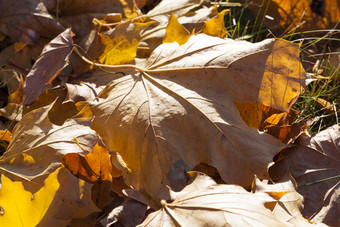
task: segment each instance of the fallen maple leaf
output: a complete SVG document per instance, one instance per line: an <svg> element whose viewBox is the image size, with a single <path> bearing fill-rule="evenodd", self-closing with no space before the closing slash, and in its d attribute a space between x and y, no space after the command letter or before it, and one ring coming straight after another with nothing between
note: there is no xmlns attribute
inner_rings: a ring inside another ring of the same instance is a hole
<svg viewBox="0 0 340 227"><path fill-rule="evenodd" d="M315 119L308 119L298 122L294 122L294 120L297 114L294 110L290 110L290 112L276 113L271 115L264 120L260 128L264 130L268 133L279 139L283 142L287 144L293 143L301 134L305 132L308 127L309 126L313 123Z"/></svg>
<svg viewBox="0 0 340 227"><path fill-rule="evenodd" d="M0 1L0 31L1 31L17 41L20 41L24 43L34 43L38 41L41 36L45 37L52 38L64 30L64 28L48 13L46 8L44 4L39 0L22 0L18 1Z"/></svg>
<svg viewBox="0 0 340 227"><path fill-rule="evenodd" d="M96 99L99 94L104 88L112 79L105 76L107 73L101 70L96 70L80 75L66 83L61 83L67 90L67 95L64 100L65 103L70 101L75 103L83 101L90 102Z"/></svg>
<svg viewBox="0 0 340 227"><path fill-rule="evenodd" d="M83 149L79 147L73 139L76 137L82 147L88 150L92 150L98 139L96 133L90 129L90 118L69 119L61 127L50 122L48 115L54 103L51 104L34 110L25 115L12 131L12 140L3 156L0 159L0 170L6 173L15 179L24 179L28 181L32 181L38 184L57 168L61 166L61 159L64 154L75 152L80 153L84 153Z"/></svg>
<svg viewBox="0 0 340 227"><path fill-rule="evenodd" d="M140 32L154 22L136 23L126 22L124 23L118 24L115 28L100 35L101 36L101 40L105 47L104 51L99 58L99 62L107 64L116 65L128 63L133 61L136 56L138 45L141 38Z"/></svg>
<svg viewBox="0 0 340 227"><path fill-rule="evenodd" d="M72 34L71 29L67 29L59 35L48 44L44 48L40 56L35 63L27 76L24 90L26 98L25 100L25 104L30 104L45 90L52 87L51 82L56 78L63 68L67 66L69 62L69 58L73 48Z"/></svg>
<svg viewBox="0 0 340 227"><path fill-rule="evenodd" d="M111 163L109 154L106 148L97 144L90 153L84 156L80 154L76 153L69 153L64 156L62 161L65 166L71 171L73 175L77 176L79 178L91 183L98 181L112 181L111 170Z"/></svg>
<svg viewBox="0 0 340 227"><path fill-rule="evenodd" d="M339 180L340 170L339 166L340 156L339 150L340 146L340 139L339 135L340 129L340 125L335 125L312 137L302 134L296 143L296 147L291 148L288 150L285 158L274 165L270 170L271 174L274 178L278 178L286 172L292 173L298 185L298 191L305 199L305 206L303 211L303 215L310 218L313 221L326 223L331 226L337 226L338 222L339 206L337 202L339 199L338 195L339 187Z"/></svg>
<svg viewBox="0 0 340 227"><path fill-rule="evenodd" d="M136 226L142 222L145 218L147 210L147 206L144 204L132 199L127 198L121 205L113 209L105 218L100 221L101 224L105 226L110 226L116 224L120 224L124 226Z"/></svg>
<svg viewBox="0 0 340 227"><path fill-rule="evenodd" d="M48 210L54 198L55 194L59 187L59 183L57 179L58 169L52 173L49 176L44 182L44 185L39 191L32 195L31 192L25 190L21 182L14 182L12 181L4 175L1 176L0 204L0 213L1 211L0 220L0 226L36 226L43 218L45 214Z"/></svg>
<svg viewBox="0 0 340 227"><path fill-rule="evenodd" d="M169 43L159 46L144 65L135 67L141 71L124 71L125 76L107 74L113 79L98 97L98 101L89 103L94 115L93 127L103 138L108 148L120 154L129 171L125 171L125 179L130 184L156 198L162 184L167 184L174 189L181 189L186 179L185 172L202 163L206 163L216 168L225 182L249 186L255 172L262 178L266 177L268 164L272 161L272 158L284 145L271 136L248 127L241 118L233 102L261 102L276 109L285 110L289 107L291 99L300 93L305 83L305 75L298 58L298 46L287 41L271 39L255 44L199 34L190 38L187 43L180 46L176 43ZM240 164L243 168L239 169Z"/></svg>
<svg viewBox="0 0 340 227"><path fill-rule="evenodd" d="M196 176L192 182L187 185L191 189L184 188L183 193L171 202L162 201L162 208L148 215L148 216L140 226L228 226L288 226L283 222L279 221L265 206L265 202L274 201L269 196L263 193L251 194L241 187L236 185L211 185L211 179L207 176ZM208 183L203 182L207 179Z"/></svg>
<svg viewBox="0 0 340 227"><path fill-rule="evenodd" d="M37 227L54 226L69 226L73 219L85 219L89 215L93 213L98 214L100 211L91 197L92 191L92 184L86 182L72 175L69 170L65 168L60 168L58 175L59 188L55 195L54 199L49 207L51 207L44 216Z"/></svg>
<svg viewBox="0 0 340 227"><path fill-rule="evenodd" d="M56 88L54 89L46 90L36 99L32 105L27 106L23 106L19 104L14 103L10 103L5 107L0 110L0 114L8 119L15 121L19 121L23 118L21 117L33 110L40 108L55 102L53 106L49 112L49 119L52 123L57 125L61 125L68 119L72 117L80 111L76 109L76 105L72 102L63 102L67 94L65 90L61 88Z"/></svg>
<svg viewBox="0 0 340 227"><path fill-rule="evenodd" d="M290 179L280 183L273 184L269 184L261 181L256 177L254 181L253 186L252 192L256 194L257 193L265 193L272 197L272 198L276 200L275 202L268 202L265 206L270 209L275 217L279 220L285 223L289 223L295 226L328 226L321 223L317 224L313 224L308 220L303 217L301 212L303 208L303 204L304 200L302 196L296 190L294 184L295 183L293 179Z"/></svg>

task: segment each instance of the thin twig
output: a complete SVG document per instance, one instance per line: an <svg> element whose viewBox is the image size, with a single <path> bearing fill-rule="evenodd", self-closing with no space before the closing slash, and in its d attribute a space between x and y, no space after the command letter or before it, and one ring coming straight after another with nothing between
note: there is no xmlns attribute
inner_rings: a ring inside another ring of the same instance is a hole
<svg viewBox="0 0 340 227"><path fill-rule="evenodd" d="M74 53L78 56L84 61L89 64L94 66L107 68L114 69L128 68L135 69L141 72L144 72L145 70L137 66L128 64L124 65L109 65L98 63L96 63L88 59L82 54L80 52L78 48L79 47L78 45L74 45L73 48Z"/></svg>

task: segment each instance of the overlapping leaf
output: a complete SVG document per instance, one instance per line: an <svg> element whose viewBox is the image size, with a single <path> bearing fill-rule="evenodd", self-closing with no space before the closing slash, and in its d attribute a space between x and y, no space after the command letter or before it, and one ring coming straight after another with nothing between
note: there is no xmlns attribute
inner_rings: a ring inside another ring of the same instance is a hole
<svg viewBox="0 0 340 227"><path fill-rule="evenodd" d="M157 21L161 24L167 23L169 18L170 18L171 13L172 13L177 17L182 15L188 12L192 9L196 7L197 7L203 3L203 0L164 0L159 3L155 8L149 11L146 15L148 17L153 20Z"/></svg>
<svg viewBox="0 0 340 227"><path fill-rule="evenodd" d="M23 42L24 43L33 43L39 40L40 36L51 38L53 38L65 29L48 13L46 8L44 4L39 0L22 0L18 1L0 1L0 31L13 38L14 40Z"/></svg>
<svg viewBox="0 0 340 227"><path fill-rule="evenodd" d="M58 169L54 173L50 174L46 180L44 185L38 192L33 195L28 191L25 190L21 182L14 182L7 178L6 176L2 175L1 179L0 202L1 209L0 224L2 226L35 226L39 223L46 213L50 206L54 198L55 194L59 187L59 183L57 179Z"/></svg>
<svg viewBox="0 0 340 227"><path fill-rule="evenodd" d="M38 184L57 168L61 166L61 161L62 155L69 153L82 153L84 152L73 139L76 137L82 147L88 150L92 150L98 139L96 133L90 129L90 119L86 118L71 119L67 121L61 126L56 125L50 122L48 114L54 103L34 110L25 115L15 127L12 133L12 140L5 153L0 160L0 170L8 174L15 179L24 179L28 181L33 181Z"/></svg>
<svg viewBox="0 0 340 227"><path fill-rule="evenodd" d="M132 0L119 0L115 1L107 0L75 0L73 1L61 0L57 2L53 0L43 0L43 2L50 13L55 16L58 20L65 28L72 27L73 31L82 38L88 35L88 34L92 28L92 22L93 18L101 19L105 18L106 14L113 13L117 13L121 14L125 17L133 15L137 16L134 8L134 4Z"/></svg>
<svg viewBox="0 0 340 227"><path fill-rule="evenodd" d="M289 223L295 226L328 226L321 223L317 224L311 222L303 217L301 212L303 208L303 203L304 201L303 196L297 193L292 179L287 180L281 183L271 184L266 183L261 181L257 178L255 178L252 191L254 193L265 193L267 194L277 201L273 202L267 202L266 207L272 210L272 212L277 219L285 223Z"/></svg>
<svg viewBox="0 0 340 227"><path fill-rule="evenodd" d="M51 82L56 78L63 68L67 66L69 62L69 58L72 51L73 46L72 35L71 29L67 29L59 35L48 44L44 48L44 49L29 73L27 77L24 91L26 96L25 100L26 104L30 104L45 90L52 87Z"/></svg>
<svg viewBox="0 0 340 227"><path fill-rule="evenodd" d="M113 29L101 35L101 40L105 47L104 51L99 58L99 62L112 65L116 65L128 63L132 62L135 58L137 53L137 49L141 38L140 34L143 29L149 26L153 22L137 23L126 22L118 25Z"/></svg>
<svg viewBox="0 0 340 227"><path fill-rule="evenodd" d="M91 197L92 189L92 184L85 182L78 178L73 176L70 171L65 168L60 168L57 178L59 184L59 188L55 194L52 202L50 205L50 207L37 226L39 227L50 226L69 226L71 221L74 219L85 219L89 215L100 211Z"/></svg>
<svg viewBox="0 0 340 227"><path fill-rule="evenodd" d="M93 101L104 88L111 80L111 78L109 77L104 77L107 73L103 71L99 70L94 70L93 72L89 72L80 76L73 80L68 83L66 83L62 84L66 87L67 91L67 95L65 98L65 102L71 101L75 103L82 101L84 101L88 102Z"/></svg>
<svg viewBox="0 0 340 227"><path fill-rule="evenodd" d="M227 12L229 12L229 10L224 10L221 12L215 17L205 22L205 25L202 31L203 33L208 35L215 36L223 38L226 37L227 33L224 22L224 17Z"/></svg>
<svg viewBox="0 0 340 227"><path fill-rule="evenodd" d="M187 41L190 37L190 33L180 24L174 14L172 13L169 20L168 24L166 28L166 32L163 41L163 43L169 43L176 42L181 45L187 42Z"/></svg>
<svg viewBox="0 0 340 227"><path fill-rule="evenodd" d="M213 7L204 7L193 12L183 11L179 11L182 13L174 13L174 16L178 18L178 22L186 28L190 33L197 32L201 31L204 25L204 22L212 18L218 14L217 8ZM155 27L151 29L146 29L142 34L142 41L139 46L138 54L144 57L149 55L157 46L161 44L166 32L166 27L171 26L167 24L171 14L169 12L168 16L168 20L164 23L160 24ZM187 9L188 10L191 8Z"/></svg>
<svg viewBox="0 0 340 227"><path fill-rule="evenodd" d="M108 151L103 147L98 144L96 144L91 153L87 154L88 155L83 156L77 153L71 153L64 155L63 159L63 163L75 176L88 182L95 182L99 180L102 181L112 181L111 172L111 166L110 157Z"/></svg>
<svg viewBox="0 0 340 227"><path fill-rule="evenodd" d="M277 109L286 110L292 98L299 94L305 82L304 72L298 59L298 47L290 42L279 40L267 40L257 44L207 36L202 34L191 37L182 47L175 43L163 44L157 48L144 66L143 70L132 72L127 71L123 77L117 77L99 94L99 102L90 103L94 114L93 128L103 137L109 149L118 152L131 172L125 176L129 183L153 196L158 194L162 183L174 188L180 188L186 171L203 162L217 168L225 182L249 186L255 172L262 178L266 176L266 170L274 155L284 146L279 141L268 135L249 128L242 120L233 102L253 102L258 101ZM244 166L240 171L239 165ZM154 177L150 178L151 173Z"/></svg>
<svg viewBox="0 0 340 227"><path fill-rule="evenodd" d="M337 202L339 199L338 195L339 187L339 178L340 172L339 163L340 152L339 154L340 141L339 137L340 127L336 125L321 132L313 137L305 136L299 138L299 142L297 146L289 150L287 156L284 160L278 162L271 169L272 177L277 177L287 171L293 175L298 184L298 192L304 196L305 202L305 207L303 211L303 215L309 217L318 222L323 222L332 226L336 226L338 222L339 206Z"/></svg>
<svg viewBox="0 0 340 227"><path fill-rule="evenodd" d="M101 223L105 226L115 225L120 224L124 226L136 226L142 222L145 218L146 213L147 211L147 207L146 205L135 200L127 198L122 204L111 211L106 218L101 221Z"/></svg>
<svg viewBox="0 0 340 227"><path fill-rule="evenodd" d="M280 226L286 226L284 222L279 221L265 206L265 202L274 201L270 197L265 194L252 194L248 192L241 187L236 185L209 185L211 180L206 176L198 176L199 183L195 180L189 185L190 189L184 188L187 193L184 193L171 203L162 202L163 208L150 214L140 226L188 226L192 225L197 226ZM208 180L208 185L203 181ZM195 185L193 188L191 184Z"/></svg>

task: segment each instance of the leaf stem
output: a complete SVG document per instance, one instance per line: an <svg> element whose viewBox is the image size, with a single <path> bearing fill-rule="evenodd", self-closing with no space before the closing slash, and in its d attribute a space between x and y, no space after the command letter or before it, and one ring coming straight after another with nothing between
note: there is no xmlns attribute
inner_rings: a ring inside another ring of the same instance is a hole
<svg viewBox="0 0 340 227"><path fill-rule="evenodd" d="M87 58L82 54L80 52L76 44L75 46L74 44L73 49L74 53L84 61L89 64L94 66L107 68L114 69L128 68L135 69L143 73L145 70L137 66L128 64L124 65L109 65L98 63L96 63L92 61Z"/></svg>

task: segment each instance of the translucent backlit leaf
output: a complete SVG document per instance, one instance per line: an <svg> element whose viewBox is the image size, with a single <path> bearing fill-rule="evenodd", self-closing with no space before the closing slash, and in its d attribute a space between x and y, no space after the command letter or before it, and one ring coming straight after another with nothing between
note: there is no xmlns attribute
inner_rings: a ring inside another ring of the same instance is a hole
<svg viewBox="0 0 340 227"><path fill-rule="evenodd" d="M102 42L105 46L105 48L104 52L99 58L99 62L102 63L112 65L117 65L131 62L135 58L137 49L139 43L137 39L128 40L126 37L122 36L115 37L112 39L106 36L102 35L101 37Z"/></svg>
<svg viewBox="0 0 340 227"><path fill-rule="evenodd" d="M217 16L205 22L205 25L202 31L204 33L208 35L215 36L223 38L226 37L227 33L224 22L224 18L225 14L229 12L231 10L226 9L226 10L221 11Z"/></svg>
<svg viewBox="0 0 340 227"><path fill-rule="evenodd" d="M54 198L55 194L59 187L59 183L57 179L59 169L49 175L49 176L45 181L44 185L38 192L33 195L29 192L25 190L21 182L14 182L12 181L3 174L1 178L0 203L1 209L3 213L0 217L0 226L22 226L33 227L37 225L42 219L47 211Z"/></svg>
<svg viewBox="0 0 340 227"><path fill-rule="evenodd" d="M172 12L168 24L166 28L166 33L164 39L163 38L163 43L167 43L176 42L180 45L184 44L190 37L191 36L187 30L179 23L176 17Z"/></svg>

